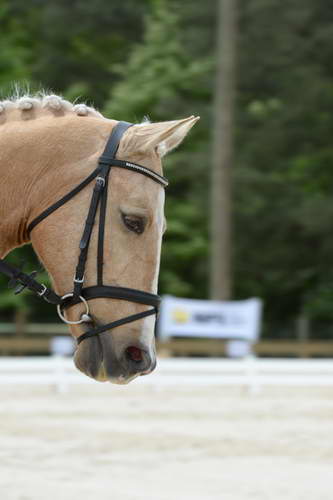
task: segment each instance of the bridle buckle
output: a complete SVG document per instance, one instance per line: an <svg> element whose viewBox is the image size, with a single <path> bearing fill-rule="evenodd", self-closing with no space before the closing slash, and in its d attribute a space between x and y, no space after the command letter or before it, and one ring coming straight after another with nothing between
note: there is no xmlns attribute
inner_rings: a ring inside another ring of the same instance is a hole
<svg viewBox="0 0 333 500"><path fill-rule="evenodd" d="M96 184L100 184L103 189L105 186L105 179L103 177L99 176L97 176L96 179Z"/></svg>
<svg viewBox="0 0 333 500"><path fill-rule="evenodd" d="M73 280L75 284L76 283L83 283L84 281L84 277L83 275L82 279L80 279L75 276Z"/></svg>
<svg viewBox="0 0 333 500"><path fill-rule="evenodd" d="M41 287L42 285L43 289L41 292L37 292L38 296L43 297L46 291L47 291L47 287L43 284L41 282Z"/></svg>

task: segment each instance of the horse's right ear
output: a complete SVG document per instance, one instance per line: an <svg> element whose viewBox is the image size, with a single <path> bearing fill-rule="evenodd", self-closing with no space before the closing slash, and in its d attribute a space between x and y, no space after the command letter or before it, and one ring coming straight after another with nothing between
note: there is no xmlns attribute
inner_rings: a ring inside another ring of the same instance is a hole
<svg viewBox="0 0 333 500"><path fill-rule="evenodd" d="M194 124L198 121L200 117L191 116L187 118L179 120L154 123L149 123L149 122L132 126L127 132L122 145L122 152L130 151L143 152L148 152L155 149L161 157L179 145L185 137Z"/></svg>

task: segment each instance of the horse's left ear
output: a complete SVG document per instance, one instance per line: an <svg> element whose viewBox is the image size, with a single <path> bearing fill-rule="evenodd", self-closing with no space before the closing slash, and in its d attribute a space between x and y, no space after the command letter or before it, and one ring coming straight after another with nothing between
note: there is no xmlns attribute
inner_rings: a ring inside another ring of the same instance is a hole
<svg viewBox="0 0 333 500"><path fill-rule="evenodd" d="M129 129L127 133L128 137L124 139L124 143L125 149L129 149L142 152L156 149L155 150L161 158L170 151L178 146L182 141L194 124L198 121L200 117L191 116L187 118L179 120L154 123L144 123L139 125L135 125Z"/></svg>
<svg viewBox="0 0 333 500"><path fill-rule="evenodd" d="M197 117L192 116L183 120L179 120L172 122L165 122L157 125L161 125L165 129L160 132L162 132L156 139L156 143L155 148L160 157L162 157L172 150L176 148L183 140L189 131L193 126L201 117Z"/></svg>

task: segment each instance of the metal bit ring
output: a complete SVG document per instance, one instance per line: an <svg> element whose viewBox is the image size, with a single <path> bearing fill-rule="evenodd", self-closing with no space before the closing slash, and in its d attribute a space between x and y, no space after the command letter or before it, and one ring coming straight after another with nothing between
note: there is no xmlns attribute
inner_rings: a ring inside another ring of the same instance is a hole
<svg viewBox="0 0 333 500"><path fill-rule="evenodd" d="M87 301L81 296L79 296L80 299L85 306L86 310L81 316L81 319L77 321L71 321L67 320L63 313L61 308L61 304L57 304L57 312L61 320L65 323L69 325L77 325L83 323L87 321L86 318L83 318L84 315L89 316L89 306ZM73 296L74 294L73 293L69 293L63 296L62 295L62 300Z"/></svg>

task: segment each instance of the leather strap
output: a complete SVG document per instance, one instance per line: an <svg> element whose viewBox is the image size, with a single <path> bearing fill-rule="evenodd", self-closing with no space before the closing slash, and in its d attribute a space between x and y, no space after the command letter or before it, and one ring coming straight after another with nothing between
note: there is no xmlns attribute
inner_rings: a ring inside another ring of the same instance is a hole
<svg viewBox="0 0 333 500"><path fill-rule="evenodd" d="M76 339L79 345L84 339L98 335L108 330L110 330L127 323L132 322L157 313L156 309L152 309L128 316L104 325L99 326L86 332Z"/></svg>
<svg viewBox="0 0 333 500"><path fill-rule="evenodd" d="M152 179L160 184L164 187L167 187L169 183L168 179L165 177L160 175L154 171L142 165L118 159L103 155L100 158L100 163L103 164L110 165L122 168L142 174Z"/></svg>
<svg viewBox="0 0 333 500"><path fill-rule="evenodd" d="M81 290L81 295L87 300L102 298L125 300L137 303L159 307L161 300L160 296L139 290L129 288L114 286L89 286L91 287L86 287ZM63 302L62 307L65 309L79 303L80 299L76 297L70 297Z"/></svg>
<svg viewBox="0 0 333 500"><path fill-rule="evenodd" d="M59 200L45 210L32 221L27 228L28 236L37 224L38 224L56 210L72 198L88 185L98 174L100 169L99 165L92 173L77 186Z"/></svg>
<svg viewBox="0 0 333 500"><path fill-rule="evenodd" d="M109 158L113 160L115 156L118 149L121 138L128 128L130 128L134 124L123 121L120 121L113 129L107 143L105 148L99 160L100 164L104 163L102 158Z"/></svg>
<svg viewBox="0 0 333 500"><path fill-rule="evenodd" d="M13 281L13 287L16 284L20 284L22 285L16 293L18 293L25 288L27 288L41 297L48 302L52 304L57 305L61 303L61 297L55 293L52 289L48 288L44 285L35 280L32 276L27 274L23 272L19 269L6 262L2 259L0 259L0 271L11 279L10 285Z"/></svg>
<svg viewBox="0 0 333 500"><path fill-rule="evenodd" d="M77 186L63 197L44 211L30 223L27 230L29 235L35 226L81 191L85 187L97 176L103 163L99 158L98 166L92 173ZM123 134L132 124L125 122L119 122L116 127L114 127L110 136L107 143L101 158L105 156L112 159L118 149L120 140Z"/></svg>
<svg viewBox="0 0 333 500"><path fill-rule="evenodd" d="M104 172L100 172L100 175L97 177L92 196L87 217L86 219L82 237L79 244L80 252L74 280L74 289L73 293L75 297L79 298L83 285L85 268L88 252L90 240L95 220L97 210L101 195L102 192L105 186L105 177L107 174L108 167L104 166Z"/></svg>
<svg viewBox="0 0 333 500"><path fill-rule="evenodd" d="M97 261L97 286L103 286L103 277L104 255L104 239L105 229L106 211L107 203L108 187L109 175L107 175L105 179L105 186L102 193L101 197L100 208L99 222L98 233Z"/></svg>

